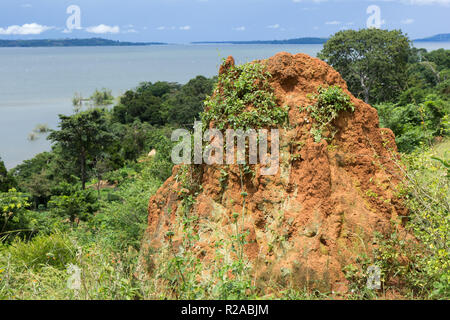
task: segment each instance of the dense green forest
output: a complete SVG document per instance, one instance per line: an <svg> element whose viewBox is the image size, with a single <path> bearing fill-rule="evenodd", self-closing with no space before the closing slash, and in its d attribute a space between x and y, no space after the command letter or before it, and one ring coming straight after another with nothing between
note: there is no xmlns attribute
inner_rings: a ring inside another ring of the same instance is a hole
<svg viewBox="0 0 450 320"><path fill-rule="evenodd" d="M109 94L98 91L87 105L74 98L75 112L70 115L60 115L59 128L46 131L47 137L52 143L52 151L44 152L8 171L0 159L0 299L156 299L173 297L172 287L165 292L154 292L151 283L142 282L135 276L141 240L147 224L147 200L171 174L172 166L170 159L172 129L190 127L203 111L205 98L211 94L217 79L198 76L184 85L166 82L144 82L134 89L126 91L112 107L104 106L111 102ZM411 213L410 227L422 244L421 249L412 254L414 267L410 269L395 264L395 248L404 244L394 237L384 246L386 272L401 274L402 282L399 286L404 297L426 299L448 299L450 295L449 251L448 170L450 91L450 50L428 51L411 47L409 40L399 31L349 30L337 33L325 45L319 56L342 74L353 94L370 103L379 111L380 126L392 129L402 156L402 163L414 183L404 190ZM327 298L327 292L299 292L286 288L270 298ZM350 298L377 298L376 294L359 288L357 274L348 278L355 283ZM83 280L80 286L70 287L67 283L75 267L81 269ZM427 198L423 200L419 190L427 190ZM249 298L259 296L251 287ZM147 156L154 148L156 155ZM367 50L369 42L374 51Z"/></svg>

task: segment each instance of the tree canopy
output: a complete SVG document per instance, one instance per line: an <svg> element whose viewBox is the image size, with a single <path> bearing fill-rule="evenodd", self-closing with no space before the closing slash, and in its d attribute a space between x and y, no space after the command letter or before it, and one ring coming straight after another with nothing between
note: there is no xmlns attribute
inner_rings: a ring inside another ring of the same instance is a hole
<svg viewBox="0 0 450 320"><path fill-rule="evenodd" d="M93 165L101 154L106 150L113 140L113 135L109 132L105 115L103 109L93 109L78 113L71 116L59 115L60 121L60 130L53 130L48 137L48 139L58 144L62 149L64 155L69 162L74 161L82 185L82 189L85 189L86 182L88 178L87 172Z"/></svg>
<svg viewBox="0 0 450 320"><path fill-rule="evenodd" d="M317 55L336 69L344 78L347 82L351 92L360 97L367 103L374 103L388 100L400 93L405 87L407 76L406 72L408 59L410 52L410 41L401 31L397 30L392 31L376 29L363 29L358 31L352 30L347 30L341 31L332 36L325 44L323 50Z"/></svg>
<svg viewBox="0 0 450 320"><path fill-rule="evenodd" d="M7 192L7 191L15 186L15 182L13 178L8 172L0 156L0 192Z"/></svg>

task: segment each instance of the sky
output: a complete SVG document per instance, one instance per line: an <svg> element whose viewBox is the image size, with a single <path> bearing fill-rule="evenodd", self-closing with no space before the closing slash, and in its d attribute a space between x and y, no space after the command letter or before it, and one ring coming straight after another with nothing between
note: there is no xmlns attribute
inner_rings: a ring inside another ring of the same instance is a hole
<svg viewBox="0 0 450 320"><path fill-rule="evenodd" d="M302 37L327 37L341 30L367 28L368 22L384 29L401 29L413 39L430 36L441 33L450 33L450 0L271 0L83 0L0 0L0 39L84 38L97 37L123 41L185 43L196 41L259 40L288 39Z"/></svg>

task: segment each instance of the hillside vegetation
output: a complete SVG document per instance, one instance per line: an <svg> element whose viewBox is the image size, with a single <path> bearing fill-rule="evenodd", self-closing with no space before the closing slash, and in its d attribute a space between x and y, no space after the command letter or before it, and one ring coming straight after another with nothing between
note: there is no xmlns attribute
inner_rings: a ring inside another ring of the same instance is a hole
<svg viewBox="0 0 450 320"><path fill-rule="evenodd" d="M143 83L126 93L110 108L103 106L102 99L79 105L72 115L61 115L58 129L49 131L48 137L53 143L51 151L40 154L7 172L0 159L0 299L251 299L256 298L279 299L326 299L330 298L363 299L403 298L410 299L450 299L449 236L450 232L449 209L449 168L450 50L427 51L410 47L408 39L398 32L387 34L380 30L358 32L342 31L330 39L320 56L342 75L353 95L369 102L377 109L381 126L394 131L400 156L396 158L394 149L395 169L403 172L395 196L401 199L408 212L398 228L393 223L390 235L373 234L376 244L368 254L355 257L354 263L343 266L342 271L348 283L348 291L344 293L313 287L295 287L288 281L255 282L254 267L243 252L248 237L239 213L234 217L235 233L223 235L223 250L217 248L216 253L227 262L207 269L188 249L179 254L173 248L178 244L175 233L169 230L163 236L166 240L161 262L146 280L142 278L142 240L148 224L148 201L172 174L173 165L170 160L172 129L191 128L195 118L209 121L215 117L226 126L231 118L219 116L229 111L214 94L218 82L228 81L225 77L209 79L199 76L183 85L165 82ZM316 111L321 102L335 106L339 112L351 113L352 109L339 87L317 89L308 108L304 109L316 125L309 131L311 143L324 140L331 142L327 150L333 153L334 128L329 125L336 117ZM356 44L362 39L371 40L373 48L383 48L383 43L391 43L400 64L383 74L374 73L353 62L348 49L361 50L361 55L380 68L389 68L392 59L372 60L382 54L390 58L390 51L367 52ZM267 119L259 119L236 105L237 111L229 116L250 125L286 125L284 104L273 114L268 108ZM195 216L179 215L183 235L182 247L189 249L196 239ZM380 290L367 289L368 268L371 264L380 267L382 286ZM254 65L237 66L244 82L261 73ZM193 194L183 192L179 197L188 213L196 205ZM382 203L381 194L365 188L362 192L370 203ZM185 168L178 174L179 180L192 188L192 172ZM362 88L353 68L361 68L370 84ZM273 103L269 89L261 89L261 102ZM225 186L232 173L224 169L219 178L219 184ZM284 240L275 233L273 245ZM244 165L240 174L252 174ZM248 99L245 89L238 99ZM275 69L266 78L277 77ZM157 155L148 156L154 148ZM248 195L242 190L241 196L245 199ZM204 113L204 100L208 106Z"/></svg>

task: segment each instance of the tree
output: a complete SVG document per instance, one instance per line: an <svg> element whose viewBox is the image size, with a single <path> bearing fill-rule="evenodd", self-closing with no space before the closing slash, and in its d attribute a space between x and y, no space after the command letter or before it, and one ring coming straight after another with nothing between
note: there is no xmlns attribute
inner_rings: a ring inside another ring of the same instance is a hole
<svg viewBox="0 0 450 320"><path fill-rule="evenodd" d="M406 72L408 60L411 48L410 41L400 30L363 29L358 31L352 30L341 31L332 36L325 44L323 49L318 56L336 69L343 77L347 82L350 91L354 94L363 98L366 103L373 102L392 101L405 87L407 76Z"/></svg>
<svg viewBox="0 0 450 320"><path fill-rule="evenodd" d="M14 187L16 184L14 179L8 172L3 162L0 157L0 192L6 192L10 189Z"/></svg>
<svg viewBox="0 0 450 320"><path fill-rule="evenodd" d="M78 113L71 116L59 115L60 121L60 130L52 130L48 138L51 141L60 145L64 157L69 161L75 158L75 166L78 172L78 177L80 178L83 190L85 189L87 178L88 180L88 170L92 168L92 164L99 155L105 152L114 140L113 136L108 130L107 122L104 109L92 109L90 110Z"/></svg>
<svg viewBox="0 0 450 320"><path fill-rule="evenodd" d="M164 110L166 114L165 117L169 123L177 125L191 127L195 120L204 109L204 101L208 95L212 94L212 93L216 79L214 78L210 79L203 76L197 76L196 78L192 79L181 88L177 93L170 96L167 101Z"/></svg>
<svg viewBox="0 0 450 320"><path fill-rule="evenodd" d="M436 64L439 71L441 71L444 69L450 69L450 50L446 50L441 48L442 49L435 50L424 54L424 59L428 61L432 62Z"/></svg>
<svg viewBox="0 0 450 320"><path fill-rule="evenodd" d="M136 120L140 120L142 122L147 122L152 125L162 125L166 122L162 115L161 105L162 105L168 95L180 89L180 85L174 83L162 82L157 82L153 84L150 82L144 82L135 90L129 90L121 97L119 105L113 108L113 115L116 120L123 124L132 123Z"/></svg>
<svg viewBox="0 0 450 320"><path fill-rule="evenodd" d="M48 206L59 216L68 218L72 224L78 220L86 220L100 207L93 191L91 190L80 190L78 185L74 185L67 183L60 183L58 187L59 191L59 195L52 196Z"/></svg>

